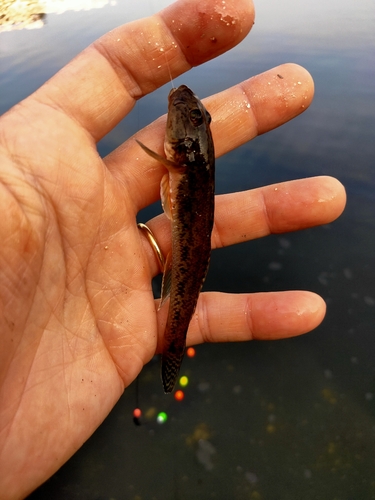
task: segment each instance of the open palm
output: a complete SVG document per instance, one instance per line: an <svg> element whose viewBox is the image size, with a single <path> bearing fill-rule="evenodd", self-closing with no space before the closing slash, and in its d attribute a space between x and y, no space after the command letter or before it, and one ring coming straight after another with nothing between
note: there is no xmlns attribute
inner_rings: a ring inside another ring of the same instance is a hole
<svg viewBox="0 0 375 500"><path fill-rule="evenodd" d="M95 144L129 112L137 100L169 80L167 61L174 76L231 48L245 36L253 22L253 10L246 0L226 2L226 13L237 21L229 26L217 22L217 1L207 2L205 17L197 10L198 1L183 2L186 22L173 22L181 7L179 1L157 16L118 28L88 48L44 86L0 118L0 202L2 217L0 225L0 295L1 317L0 356L0 488L4 498L21 498L54 473L83 443L107 415L124 390L159 349L164 318L158 316L150 281L159 271L157 260L143 235L136 226L137 211L158 199L163 167L145 155L132 138L103 160L98 154ZM217 197L212 247L223 246L278 232L295 230L331 221L342 212L346 198L342 186L333 178L313 178ZM250 295L202 294L186 342L281 338L309 331L322 321L326 308L322 299L310 292L290 292ZM314 91L311 78L305 70L294 65L283 65L204 101L213 118L212 130L218 156L298 115L310 102ZM157 152L162 150L165 121L163 117L136 135L139 139ZM165 255L170 245L169 225L164 215L149 222ZM150 50L149 38L155 42Z"/></svg>

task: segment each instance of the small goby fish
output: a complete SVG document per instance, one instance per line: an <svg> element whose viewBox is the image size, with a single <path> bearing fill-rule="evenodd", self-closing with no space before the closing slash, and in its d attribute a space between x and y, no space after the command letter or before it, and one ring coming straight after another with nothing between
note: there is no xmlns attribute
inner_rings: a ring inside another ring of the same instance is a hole
<svg viewBox="0 0 375 500"><path fill-rule="evenodd" d="M211 235L214 217L214 187L215 165L214 146L210 129L211 116L196 95L184 84L176 89L172 89L168 97L168 113L164 148L166 159L139 143L145 152L166 166L168 170L161 182L161 198L164 211L171 221L172 231L172 249L166 259L162 284L161 306L169 299L169 308L163 346L161 374L164 391L168 393L173 391L185 351L187 330L195 309L200 292L207 273L211 250Z"/></svg>

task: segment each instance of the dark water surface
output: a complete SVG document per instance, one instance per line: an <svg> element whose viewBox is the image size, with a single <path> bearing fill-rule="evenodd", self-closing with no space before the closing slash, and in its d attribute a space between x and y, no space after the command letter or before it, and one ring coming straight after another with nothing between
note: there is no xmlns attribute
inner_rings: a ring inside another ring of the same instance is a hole
<svg viewBox="0 0 375 500"><path fill-rule="evenodd" d="M139 379L140 401L146 423L138 428L131 421L136 399L135 385L130 386L101 427L73 458L32 495L31 499L219 499L346 500L375 498L375 153L375 8L372 0L356 2L329 0L324 2L259 0L255 28L245 41L233 51L177 79L174 84L186 83L202 98L284 62L295 62L306 67L315 78L316 96L309 110L295 120L219 159L217 169L217 193L241 190L289 179L325 174L337 177L347 188L348 202L344 215L331 225L291 234L274 236L214 252L205 288L234 292L300 289L313 290L324 297L328 305L327 318L316 331L302 337L282 341L198 346L196 358L184 360L182 373L191 377L184 402L178 403L162 393L158 361L147 364ZM141 3L137 11L124 0L98 10L47 15L47 25L40 30L0 33L0 113L27 96L94 39L121 23L155 12L161 3L154 1ZM165 112L170 84L138 103L134 111L99 144L100 153L106 154L143 126ZM155 416L162 410L170 417L164 425L157 424ZM161 209L155 205L142 213L144 221Z"/></svg>

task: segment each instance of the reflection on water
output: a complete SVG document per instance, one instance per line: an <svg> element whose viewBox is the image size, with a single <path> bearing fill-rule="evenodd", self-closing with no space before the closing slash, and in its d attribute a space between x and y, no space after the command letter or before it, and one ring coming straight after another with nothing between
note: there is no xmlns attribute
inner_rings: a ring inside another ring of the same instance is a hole
<svg viewBox="0 0 375 500"><path fill-rule="evenodd" d="M24 29L35 29L42 28L46 22L46 15L51 13L60 14L70 10L78 11L81 10L88 10L96 8L100 8L108 4L115 4L115 0L10 0L0 2L0 32Z"/></svg>
<svg viewBox="0 0 375 500"><path fill-rule="evenodd" d="M175 86L184 83L192 87L201 98L286 61L301 63L313 74L317 94L310 109L295 120L219 159L217 169L217 192L247 189L292 178L326 174L338 177L348 189L348 206L343 216L332 225L285 235L278 235L214 252L205 288L231 292L260 291L307 288L321 294L328 303L327 319L314 333L298 338L275 342L198 346L196 356L184 360L181 374L190 378L182 403L161 394L158 359L146 366L139 379L139 401L143 411L143 425L136 427L131 419L136 400L135 385L129 387L111 414L84 447L47 483L30 496L34 499L127 498L186 499L226 498L241 499L375 499L375 330L375 294L374 277L375 232L374 211L375 68L373 64L375 12L371 2L297 2L276 2L261 1L254 31L239 48L175 80ZM27 95L91 41L118 24L157 9L158 1L142 3L137 14L125 1L99 12L49 15L46 29L35 32L1 33L0 112ZM99 144L100 153L106 154L135 132L165 111L169 85L139 102L131 115ZM167 412L168 420L162 425L155 420L159 411ZM145 220L160 209L159 203L142 214Z"/></svg>

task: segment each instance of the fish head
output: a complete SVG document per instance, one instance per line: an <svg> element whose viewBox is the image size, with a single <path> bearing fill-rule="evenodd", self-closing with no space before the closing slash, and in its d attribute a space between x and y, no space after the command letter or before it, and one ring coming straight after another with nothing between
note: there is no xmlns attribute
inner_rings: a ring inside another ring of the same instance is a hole
<svg viewBox="0 0 375 500"><path fill-rule="evenodd" d="M167 158L177 162L182 160L181 155L194 155L194 151L199 147L200 152L206 150L206 146L209 139L210 131L209 125L211 121L211 116L197 96L185 85L182 85L171 90L168 97L168 114L165 141L165 150Z"/></svg>

